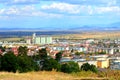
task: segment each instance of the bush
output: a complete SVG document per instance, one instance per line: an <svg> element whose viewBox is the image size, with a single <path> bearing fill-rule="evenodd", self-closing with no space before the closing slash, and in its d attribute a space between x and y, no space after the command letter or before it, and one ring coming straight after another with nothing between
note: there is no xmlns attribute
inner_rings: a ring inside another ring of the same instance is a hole
<svg viewBox="0 0 120 80"><path fill-rule="evenodd" d="M18 70L19 72L23 72L34 71L38 71L39 69L38 65L36 65L38 64L34 62L32 58L29 57L24 55L25 56L18 56L18 66L19 64Z"/></svg>
<svg viewBox="0 0 120 80"><path fill-rule="evenodd" d="M42 60L46 59L48 57L47 54L46 48L41 48L43 49L39 50L38 55L39 53L39 58Z"/></svg>
<svg viewBox="0 0 120 80"><path fill-rule="evenodd" d="M79 65L76 63L72 61L69 62L61 65L61 71L65 73L66 73L79 72Z"/></svg>
<svg viewBox="0 0 120 80"><path fill-rule="evenodd" d="M101 77L106 77L110 79L108 80L120 80L120 70L114 70L106 69L103 71L98 72L98 76Z"/></svg>
<svg viewBox="0 0 120 80"><path fill-rule="evenodd" d="M91 71L97 73L98 71L96 67L96 66L88 64L89 63L86 63L81 66L81 70L86 71Z"/></svg>
<svg viewBox="0 0 120 80"><path fill-rule="evenodd" d="M81 72L73 73L72 74L73 76L78 77L98 77L98 74L95 73L91 71L79 71Z"/></svg>
<svg viewBox="0 0 120 80"><path fill-rule="evenodd" d="M60 65L57 61L52 58L48 59L46 59L42 62L41 66L42 64L42 70L51 71L53 70L51 69L54 69L58 71L60 71Z"/></svg>
<svg viewBox="0 0 120 80"><path fill-rule="evenodd" d="M17 57L12 53L14 52L9 52L7 53L3 56L1 58L1 70L4 71L12 72L16 72L18 68Z"/></svg>
<svg viewBox="0 0 120 80"><path fill-rule="evenodd" d="M83 52L76 52L75 55L79 55L77 56L84 54Z"/></svg>
<svg viewBox="0 0 120 80"><path fill-rule="evenodd" d="M34 62L32 58L28 57L27 55L17 56L14 55L13 52L9 52L7 53L3 56L1 56L0 61L1 66L0 64L0 70L4 71L13 72L19 71L20 72L36 71L40 69L39 68L37 64L37 63Z"/></svg>
<svg viewBox="0 0 120 80"><path fill-rule="evenodd" d="M25 45L24 47L22 46L21 45L18 49L18 52L20 56L25 55L27 55L28 49Z"/></svg>
<svg viewBox="0 0 120 80"><path fill-rule="evenodd" d="M55 55L55 60L59 62L62 57L63 52L60 52Z"/></svg>

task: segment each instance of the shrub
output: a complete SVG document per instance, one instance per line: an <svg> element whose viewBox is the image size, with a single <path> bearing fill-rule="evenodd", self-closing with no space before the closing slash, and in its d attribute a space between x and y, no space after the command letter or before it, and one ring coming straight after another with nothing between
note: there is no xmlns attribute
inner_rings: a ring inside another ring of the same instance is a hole
<svg viewBox="0 0 120 80"><path fill-rule="evenodd" d="M63 52L60 52L55 55L55 60L59 62L62 57Z"/></svg>
<svg viewBox="0 0 120 80"><path fill-rule="evenodd" d="M60 65L57 61L52 58L48 59L46 59L42 62L41 66L42 64L42 70L51 71L53 70L51 69L54 69L58 71L60 71Z"/></svg>
<svg viewBox="0 0 120 80"><path fill-rule="evenodd" d="M39 50L38 55L39 53L39 58L42 60L46 59L48 57L47 54L46 48L41 48L43 49Z"/></svg>
<svg viewBox="0 0 120 80"><path fill-rule="evenodd" d="M66 73L79 72L79 65L76 63L72 61L69 62L61 65L61 71Z"/></svg>
<svg viewBox="0 0 120 80"><path fill-rule="evenodd" d="M36 65L38 64L34 62L33 59L25 55L23 56L18 56L18 66L19 64L18 70L19 72L23 72L34 71L38 71L39 69L38 65Z"/></svg>
<svg viewBox="0 0 120 80"><path fill-rule="evenodd" d="M12 53L14 52L9 52L7 53L3 56L1 58L1 70L4 71L12 72L16 72L18 68L17 57Z"/></svg>
<svg viewBox="0 0 120 80"><path fill-rule="evenodd" d="M88 64L89 63L86 63L81 66L81 70L86 71L91 71L97 73L98 72L98 68L97 70L96 66Z"/></svg>
<svg viewBox="0 0 120 80"><path fill-rule="evenodd" d="M39 70L37 63L34 62L32 58L28 57L27 55L17 56L14 55L13 52L9 52L7 53L3 56L1 56L0 61L1 66L0 64L0 70L4 71L13 72L19 71L20 72L36 71Z"/></svg>

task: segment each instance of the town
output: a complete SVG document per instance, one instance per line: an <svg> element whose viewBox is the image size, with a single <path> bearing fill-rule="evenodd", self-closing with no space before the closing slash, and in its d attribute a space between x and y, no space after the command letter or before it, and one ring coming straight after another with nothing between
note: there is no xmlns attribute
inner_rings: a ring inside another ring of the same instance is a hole
<svg viewBox="0 0 120 80"><path fill-rule="evenodd" d="M79 67L81 67L84 63L88 63L92 65L94 65L98 68L107 69L116 70L120 70L120 39L91 39L93 38L87 39L80 39L74 40L62 38L60 39L54 38L51 36L39 36L35 34L37 33L32 33L34 34L29 37L25 37L24 40L16 42L4 41L0 41L0 54L3 55L10 51L14 52L15 55L18 55L18 48L21 46L26 46L28 49L27 55L30 56L38 55L37 54L40 49L41 49L45 48L47 51L47 55L53 57L51 58L55 58L55 55L59 53L60 52L62 52L62 58L60 59L60 63L65 63L70 61L74 61L74 62L78 63ZM4 47L4 51L3 49Z"/></svg>

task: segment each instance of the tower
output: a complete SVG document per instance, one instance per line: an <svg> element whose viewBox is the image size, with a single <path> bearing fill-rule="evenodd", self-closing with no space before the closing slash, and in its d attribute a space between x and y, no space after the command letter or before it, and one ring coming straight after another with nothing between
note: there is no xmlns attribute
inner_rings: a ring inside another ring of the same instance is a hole
<svg viewBox="0 0 120 80"><path fill-rule="evenodd" d="M32 38L32 43L35 44L36 34L37 33L33 33Z"/></svg>

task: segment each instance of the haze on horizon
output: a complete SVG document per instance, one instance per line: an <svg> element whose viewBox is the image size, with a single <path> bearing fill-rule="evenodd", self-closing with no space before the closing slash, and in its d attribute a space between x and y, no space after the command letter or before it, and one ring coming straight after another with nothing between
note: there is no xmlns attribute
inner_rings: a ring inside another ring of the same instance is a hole
<svg viewBox="0 0 120 80"><path fill-rule="evenodd" d="M109 26L116 23L120 23L120 0L0 0L0 28L42 28L40 29L48 28L52 29L57 28L59 29L59 27L64 29L77 27L89 25L90 26L102 26L104 29L104 26Z"/></svg>

